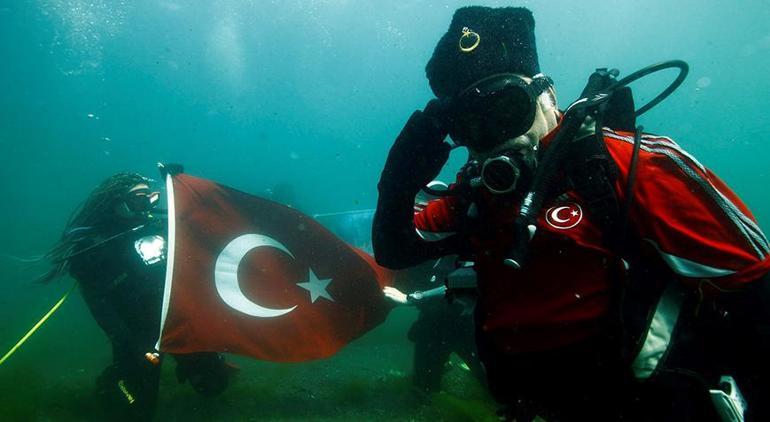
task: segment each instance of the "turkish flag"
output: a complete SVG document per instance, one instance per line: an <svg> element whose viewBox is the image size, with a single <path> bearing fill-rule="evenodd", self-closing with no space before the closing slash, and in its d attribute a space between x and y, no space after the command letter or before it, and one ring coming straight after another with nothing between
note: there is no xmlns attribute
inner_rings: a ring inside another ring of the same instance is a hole
<svg viewBox="0 0 770 422"><path fill-rule="evenodd" d="M381 289L391 280L391 273L376 265L372 257L349 246L311 218L291 208L226 187L204 179L180 174L167 177L169 212L168 262L158 350L173 353L187 353L205 351L231 352L271 361L294 362L328 357L348 343L382 322L391 308L384 298Z"/></svg>

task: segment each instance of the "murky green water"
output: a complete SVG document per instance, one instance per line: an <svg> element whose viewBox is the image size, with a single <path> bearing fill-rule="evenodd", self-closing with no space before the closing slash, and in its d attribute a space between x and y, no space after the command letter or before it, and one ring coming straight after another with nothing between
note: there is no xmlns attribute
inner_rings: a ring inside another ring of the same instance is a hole
<svg viewBox="0 0 770 422"><path fill-rule="evenodd" d="M55 241L72 210L101 179L120 170L133 170L154 176L156 161L183 162L189 172L264 196L276 185L292 185L297 206L310 214L372 208L376 202L376 183L390 144L411 112L431 98L423 67L460 2L420 1L216 1L0 0L0 270L0 349L4 352L68 289L70 279L43 287L29 282L42 269L15 260L40 255ZM770 7L765 2L665 1L563 1L518 3L535 11L541 68L555 80L563 106L576 96L593 68L610 66L627 73L653 62L680 57L691 64L691 76L671 98L641 119L648 131L669 135L724 178L752 209L763 227L770 219L767 110L770 105L770 28ZM242 369L235 384L220 397L204 400L174 379L173 365L165 365L157 420L475 420L493 417L495 407L478 383L456 365L448 369L442 393L429 397L416 396L409 386L412 346L405 334L416 313L409 309L397 309L387 322L331 359L287 366L234 357ZM99 410L92 398L93 380L110 361L109 344L76 294L0 371L0 420L99 420ZM653 79L637 86L637 99L647 98L665 81ZM449 179L465 157L457 151L444 173ZM484 2L497 7L509 2Z"/></svg>

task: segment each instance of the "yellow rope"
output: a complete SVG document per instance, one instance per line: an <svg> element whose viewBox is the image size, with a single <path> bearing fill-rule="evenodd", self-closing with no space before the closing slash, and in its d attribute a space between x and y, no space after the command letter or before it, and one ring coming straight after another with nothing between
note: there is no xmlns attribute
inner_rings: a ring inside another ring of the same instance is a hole
<svg viewBox="0 0 770 422"><path fill-rule="evenodd" d="M65 301L77 284L75 281L72 286L52 308L22 337L0 360L0 365L1 365L23 345L46 321Z"/></svg>

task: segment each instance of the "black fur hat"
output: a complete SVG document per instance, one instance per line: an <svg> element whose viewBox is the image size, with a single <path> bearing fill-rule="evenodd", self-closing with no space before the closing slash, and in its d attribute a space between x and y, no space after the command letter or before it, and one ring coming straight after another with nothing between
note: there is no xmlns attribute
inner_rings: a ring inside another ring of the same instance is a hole
<svg viewBox="0 0 770 422"><path fill-rule="evenodd" d="M499 73L517 73L532 76L540 72L534 36L534 19L529 9L518 7L492 8L476 6L457 9L448 30L438 43L426 67L426 74L434 94L440 98L453 97L473 83L485 77Z"/></svg>

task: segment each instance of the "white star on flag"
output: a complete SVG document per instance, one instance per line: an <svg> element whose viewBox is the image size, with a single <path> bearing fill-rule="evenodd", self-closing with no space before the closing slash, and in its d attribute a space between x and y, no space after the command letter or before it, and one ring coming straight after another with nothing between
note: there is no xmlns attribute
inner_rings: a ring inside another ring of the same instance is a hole
<svg viewBox="0 0 770 422"><path fill-rule="evenodd" d="M314 303L319 297L323 297L333 302L334 300L331 296L326 290L327 286L331 283L332 279L320 279L313 273L312 269L309 269L308 282L297 283L297 285L309 291L311 298L311 303Z"/></svg>

